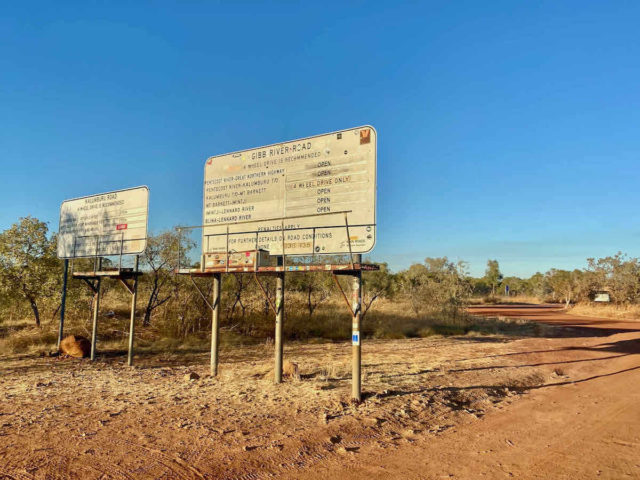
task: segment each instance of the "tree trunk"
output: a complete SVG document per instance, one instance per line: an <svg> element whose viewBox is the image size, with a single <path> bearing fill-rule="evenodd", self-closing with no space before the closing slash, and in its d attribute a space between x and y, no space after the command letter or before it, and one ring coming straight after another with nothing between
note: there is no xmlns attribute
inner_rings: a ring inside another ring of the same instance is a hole
<svg viewBox="0 0 640 480"><path fill-rule="evenodd" d="M143 322L142 321L143 326L149 326L150 324L150 320L151 314L153 310L153 306L155 293L155 288L154 290L150 296L144 311Z"/></svg>
<svg viewBox="0 0 640 480"><path fill-rule="evenodd" d="M32 309L37 327L41 326L40 320L40 316L38 308L36 303L35 300L30 299L30 305Z"/></svg>
<svg viewBox="0 0 640 480"><path fill-rule="evenodd" d="M156 301L158 293L158 279L157 275L154 275L152 290L148 300L147 305L145 309L142 326L150 326L150 320L151 314L154 308L154 304Z"/></svg>
<svg viewBox="0 0 640 480"><path fill-rule="evenodd" d="M146 308L144 313L143 320L143 326L148 326L150 325L150 321L151 311L149 308Z"/></svg>
<svg viewBox="0 0 640 480"><path fill-rule="evenodd" d="M147 305L144 309L144 316L142 319L142 325L147 328L151 323L151 312L153 312L156 294L157 291L154 286L153 290L149 296L149 300L147 301Z"/></svg>
<svg viewBox="0 0 640 480"><path fill-rule="evenodd" d="M378 295L373 295L375 296L372 296L369 302L364 301L363 304L364 304L364 308L361 315L361 321L365 317L370 308L374 302L378 297Z"/></svg>
<svg viewBox="0 0 640 480"><path fill-rule="evenodd" d="M52 315L51 320L52 321L54 320L60 310L61 306L61 302L60 304L59 302L55 310Z"/></svg>

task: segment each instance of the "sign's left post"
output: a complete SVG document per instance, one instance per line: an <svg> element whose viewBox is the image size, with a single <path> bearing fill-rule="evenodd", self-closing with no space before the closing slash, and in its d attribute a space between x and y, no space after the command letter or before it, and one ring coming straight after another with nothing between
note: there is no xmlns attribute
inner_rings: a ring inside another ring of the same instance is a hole
<svg viewBox="0 0 640 480"><path fill-rule="evenodd" d="M60 319L58 333L57 345L57 349L59 350L61 341L62 341L64 328L64 321L66 301L67 280L68 276L68 272L69 260L64 258L63 276L61 301L60 308Z"/></svg>

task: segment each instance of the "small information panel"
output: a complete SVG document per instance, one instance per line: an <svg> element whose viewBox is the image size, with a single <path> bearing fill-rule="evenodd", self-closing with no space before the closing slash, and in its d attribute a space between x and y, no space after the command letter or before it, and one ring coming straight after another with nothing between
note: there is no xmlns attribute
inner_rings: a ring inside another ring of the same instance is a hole
<svg viewBox="0 0 640 480"><path fill-rule="evenodd" d="M85 257L142 254L146 248L147 238L148 207L149 191L146 186L139 187L83 197L64 201L61 206L57 251L58 257L67 259Z"/></svg>
<svg viewBox="0 0 640 480"><path fill-rule="evenodd" d="M322 135L211 157L206 162L204 175L203 236L203 253L229 251L267 250L271 255L282 254L283 248L287 255L337 254L370 252L374 246L376 235L376 180L377 134L372 126L364 126Z"/></svg>

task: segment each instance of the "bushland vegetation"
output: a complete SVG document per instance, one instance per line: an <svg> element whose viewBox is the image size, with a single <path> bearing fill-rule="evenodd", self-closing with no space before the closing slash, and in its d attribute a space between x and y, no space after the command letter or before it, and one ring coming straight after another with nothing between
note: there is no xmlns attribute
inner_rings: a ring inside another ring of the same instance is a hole
<svg viewBox="0 0 640 480"><path fill-rule="evenodd" d="M508 285L510 296L515 300L528 298L546 302L562 303L567 307L577 304L590 304L596 293L608 293L610 300L610 306L614 308L625 309L640 305L640 259L629 257L621 252L614 255L602 258L587 258L587 267L583 269L565 270L553 268L545 273L536 273L529 278L503 277L499 272L495 275L496 261L489 260L487 267L487 275L482 278L472 279L474 295L477 298L482 297L485 302L504 301Z"/></svg>
<svg viewBox="0 0 640 480"><path fill-rule="evenodd" d="M640 261L618 254L612 257L588 260L588 269L570 271L552 269L544 274L538 273L527 279L502 276L497 260L489 260L485 277L470 277L465 262L453 262L446 258L428 258L399 272L392 272L384 262L379 271L363 273L363 336L377 338L395 338L492 333L509 330L510 326L471 317L463 307L474 301L498 301L498 295L509 284L512 302L531 297L568 304L586 300L597 290L609 291L615 305L637 304L640 300ZM52 348L56 340L64 264L56 256L56 234L49 231L47 224L33 217L25 217L0 234L0 353ZM205 299L211 299L211 280L176 276L178 244L184 259L196 246L170 230L150 236L147 250L139 262L145 274L140 279L138 290L136 344L142 349L206 348L210 334L211 313ZM340 291L329 272L287 274L285 335L291 340L312 341L343 341L350 336L350 314ZM223 343L248 344L272 341L274 322L268 297L274 302L275 279L261 276L262 288L257 285L252 275L228 274L223 276L221 300ZM130 296L115 280L105 280L102 284L99 330L101 348L123 348L127 341ZM65 332L90 336L93 295L82 281L68 279ZM93 259L79 259L74 262L75 271L93 269ZM350 299L351 285L348 278L336 277ZM105 269L110 267L109 259L105 259Z"/></svg>

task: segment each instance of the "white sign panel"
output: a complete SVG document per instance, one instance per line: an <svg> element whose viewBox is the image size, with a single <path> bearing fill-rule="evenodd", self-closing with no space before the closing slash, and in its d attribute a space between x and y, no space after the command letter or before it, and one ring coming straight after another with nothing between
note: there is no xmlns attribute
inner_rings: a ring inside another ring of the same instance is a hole
<svg viewBox="0 0 640 480"><path fill-rule="evenodd" d="M141 254L146 249L149 189L145 186L110 192L64 201L61 206L57 253L59 258L72 258L129 254Z"/></svg>
<svg viewBox="0 0 640 480"><path fill-rule="evenodd" d="M205 162L203 220L203 253L228 251L243 251L265 249L272 255L281 255L284 247L286 255L336 254L369 252L374 247L376 235L376 150L377 134L373 127L366 126L212 157Z"/></svg>

